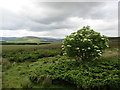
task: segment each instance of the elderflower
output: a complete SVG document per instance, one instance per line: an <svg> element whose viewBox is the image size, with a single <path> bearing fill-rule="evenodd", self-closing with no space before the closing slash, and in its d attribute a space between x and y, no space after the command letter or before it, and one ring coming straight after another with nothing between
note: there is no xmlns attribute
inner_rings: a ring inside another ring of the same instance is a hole
<svg viewBox="0 0 120 90"><path fill-rule="evenodd" d="M77 47L76 50L79 50L79 47Z"/></svg>
<svg viewBox="0 0 120 90"><path fill-rule="evenodd" d="M87 48L90 49L90 47Z"/></svg>
<svg viewBox="0 0 120 90"><path fill-rule="evenodd" d="M71 45L67 45L67 47L71 47Z"/></svg>

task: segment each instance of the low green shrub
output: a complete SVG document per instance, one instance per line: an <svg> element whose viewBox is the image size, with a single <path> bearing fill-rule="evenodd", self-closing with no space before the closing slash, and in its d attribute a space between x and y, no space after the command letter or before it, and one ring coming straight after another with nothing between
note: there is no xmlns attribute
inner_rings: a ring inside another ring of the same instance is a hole
<svg viewBox="0 0 120 90"><path fill-rule="evenodd" d="M86 61L82 62L78 65L75 61L75 59L71 59L67 57L63 56L64 57L56 57L57 59L49 60L45 63L41 64L35 68L34 69L29 78L30 78L31 82L34 83L39 81L39 83L43 83L44 79L47 75L52 79L52 84L55 84L56 79L59 83L59 81L64 81L61 83L63 83L67 82L71 84L76 85L77 88L86 89L117 89L119 88L120 80L119 78L120 74L119 74L120 72L118 67L119 67L118 59L114 58L101 59L89 61ZM34 72L36 72L40 74L38 75L35 73ZM44 62L44 59L40 61L43 62ZM55 63L51 62L55 60Z"/></svg>

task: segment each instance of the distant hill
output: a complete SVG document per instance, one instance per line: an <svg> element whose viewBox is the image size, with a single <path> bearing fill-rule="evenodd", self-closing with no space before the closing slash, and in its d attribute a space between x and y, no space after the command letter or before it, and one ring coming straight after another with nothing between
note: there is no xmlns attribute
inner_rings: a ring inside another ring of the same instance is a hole
<svg viewBox="0 0 120 90"><path fill-rule="evenodd" d="M109 40L112 41L120 41L120 37L109 37Z"/></svg>
<svg viewBox="0 0 120 90"><path fill-rule="evenodd" d="M45 40L38 37L30 36L26 36L24 37L16 38L17 43L18 42L22 42L23 44L23 42L32 43L45 42L48 40Z"/></svg>
<svg viewBox="0 0 120 90"><path fill-rule="evenodd" d="M42 37L29 36L25 36L23 37L2 37L0 40L0 46L1 44L4 45L37 45L46 44L50 44L57 41L61 41L63 39L46 38Z"/></svg>
<svg viewBox="0 0 120 90"><path fill-rule="evenodd" d="M56 38L52 38L44 37L40 37L45 40L56 41L62 41L63 39Z"/></svg>
<svg viewBox="0 0 120 90"><path fill-rule="evenodd" d="M29 36L25 36L23 37L4 37L0 38L0 41L2 41L6 42L4 41L9 42L23 42L21 43L28 42L29 43L30 42L34 43L39 42L50 42L57 41L61 41L64 39L55 38L45 37L41 37ZM120 40L120 37L109 37L109 40L112 41Z"/></svg>
<svg viewBox="0 0 120 90"><path fill-rule="evenodd" d="M0 40L5 41L12 41L16 40L17 37L1 37Z"/></svg>
<svg viewBox="0 0 120 90"><path fill-rule="evenodd" d="M41 41L40 42L54 41L60 41L64 39L58 39L46 37L41 37L29 36L25 36L23 37L2 37L0 40L3 41L23 41L34 42L32 41L37 42Z"/></svg>

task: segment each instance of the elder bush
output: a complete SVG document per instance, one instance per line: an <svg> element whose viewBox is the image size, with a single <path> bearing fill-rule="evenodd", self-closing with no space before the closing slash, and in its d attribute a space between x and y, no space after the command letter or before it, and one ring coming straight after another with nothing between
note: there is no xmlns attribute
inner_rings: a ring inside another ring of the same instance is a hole
<svg viewBox="0 0 120 90"><path fill-rule="evenodd" d="M64 55L66 55L70 57L76 58L77 61L84 60L89 60L97 58L102 55L103 52L105 48L109 47L108 44L108 38L106 36L102 35L99 33L89 28L91 27L87 26L85 27L84 25L84 27L76 32L72 33L65 38L62 43L62 45L63 43L62 48L64 52Z"/></svg>

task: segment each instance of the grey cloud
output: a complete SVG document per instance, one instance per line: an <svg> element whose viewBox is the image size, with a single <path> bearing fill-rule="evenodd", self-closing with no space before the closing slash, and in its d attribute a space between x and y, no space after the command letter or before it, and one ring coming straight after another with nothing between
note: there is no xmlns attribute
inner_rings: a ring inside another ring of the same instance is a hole
<svg viewBox="0 0 120 90"><path fill-rule="evenodd" d="M112 4L113 3L95 2L48 2L50 3L46 2L42 3L37 0L36 1L34 4L34 9L28 8L30 7L24 7L22 11L18 13L18 15L15 14L9 11L10 10L0 9L2 10L3 18L5 18L3 21L4 25L0 28L2 30L8 30L25 29L30 30L35 32L46 31L52 31L60 29L70 29L75 28L75 24L74 22L72 26L72 22L69 21L70 18L75 17L82 18L84 21L84 19L101 20L105 21L106 20L112 19L116 19L116 10L113 5L113 8L110 8ZM112 26L111 28L107 28L110 29L114 29ZM43 12L39 10L43 9Z"/></svg>
<svg viewBox="0 0 120 90"><path fill-rule="evenodd" d="M75 17L90 18L94 18L94 15L89 15L91 14L95 14L91 12L94 12L94 8L99 9L100 6L104 4L100 2L99 3L91 2L87 3L89 2L50 2L48 3L40 3L38 4L38 8L42 6L42 7L46 7L51 8L49 9L54 11L52 11L48 13L47 12L47 17L42 19L40 18L39 20L39 17L34 17L36 18L32 19L38 22L48 24L52 22L57 22L65 20L67 18L71 17ZM101 15L98 16L101 17Z"/></svg>
<svg viewBox="0 0 120 90"><path fill-rule="evenodd" d="M107 7L107 9L103 8L111 3L99 2L50 2L48 3L40 3L40 6L38 3L38 7L41 6L45 7L49 7L50 9L54 9L58 12L52 12L48 14L48 18L50 19L51 17L51 19L55 18L57 21L57 18L60 18L62 21L62 17L64 20L64 18L76 16L79 17L86 18L90 19L88 18L97 19L102 19L108 17L106 18L111 18L110 14L111 16L111 13L114 13L115 9L114 11L110 11ZM109 15L110 17L106 16Z"/></svg>
<svg viewBox="0 0 120 90"><path fill-rule="evenodd" d="M40 18L39 16L37 17L33 17L29 18L36 22L44 24L50 24L56 22L60 22L64 21L68 18L73 17L78 17L86 19L107 19L105 18L110 19L114 17L111 17L115 15L111 15L111 13L115 14L114 13L113 11L107 12L107 10L103 8L106 4L107 3L96 2L98 3L92 2L78 2L80 3L76 2L78 3L65 2L61 2L57 3L53 2L52 3L50 2L48 3L40 3L40 6L38 3L38 8L41 7L47 7L52 11L48 13L47 12L47 17L45 18ZM116 19L116 16L115 17Z"/></svg>

